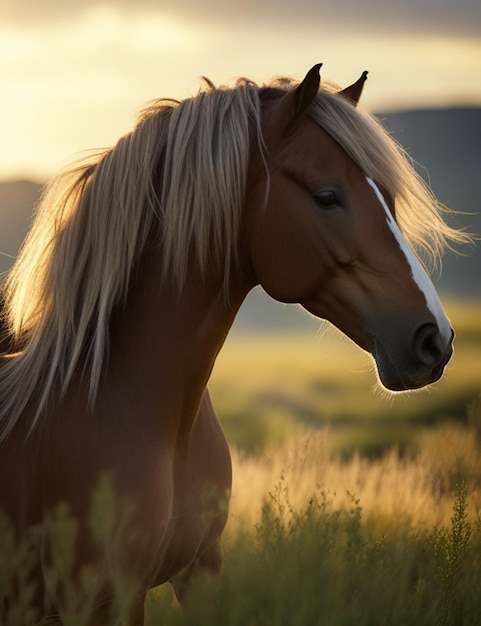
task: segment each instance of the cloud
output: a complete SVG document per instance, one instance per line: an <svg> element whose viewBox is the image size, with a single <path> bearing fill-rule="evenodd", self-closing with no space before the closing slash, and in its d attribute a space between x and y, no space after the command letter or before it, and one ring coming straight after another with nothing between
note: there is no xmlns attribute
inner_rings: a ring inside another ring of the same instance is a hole
<svg viewBox="0 0 481 626"><path fill-rule="evenodd" d="M0 67L4 95L0 120L0 173L33 172L42 179L86 149L111 145L133 125L136 113L145 101L159 97L184 98L196 92L199 77L205 74L218 85L241 75L261 82L280 74L300 79L314 63L323 61L322 75L344 86L355 80L365 68L371 73L362 101L369 110L386 110L403 107L481 103L481 37L459 35L470 6L474 15L481 12L481 4L460 0L455 7L458 20L447 25L454 7L444 0L437 0L430 31L419 26L429 21L433 3L425 0L386 3L376 0L361 3L344 0L340 16L333 2L316 0L248 0L230 5L224 0L159 0L116 1L115 5L92 1L10 0L8 20L0 19ZM395 21L403 13L405 21Z"/></svg>
<svg viewBox="0 0 481 626"><path fill-rule="evenodd" d="M480 37L481 3L477 0L394 0L390 2L383 0L344 0L341 4L336 0L244 0L240 2L229 2L225 0L127 0L108 1L88 0L11 0L2 17L3 25L34 25L38 26L77 19L84 13L100 7L110 6L127 13L161 14L175 16L184 20L212 24L223 23L226 27L235 29L239 25L262 23L267 28L275 28L282 23L288 23L293 29L302 29L305 25L316 23L338 29L342 32L380 32L393 33L400 32L433 34L454 36Z"/></svg>

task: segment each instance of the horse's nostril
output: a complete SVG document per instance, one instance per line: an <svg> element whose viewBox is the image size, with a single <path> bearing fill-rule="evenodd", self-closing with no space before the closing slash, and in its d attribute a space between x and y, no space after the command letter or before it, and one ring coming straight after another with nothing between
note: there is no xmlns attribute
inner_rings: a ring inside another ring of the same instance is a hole
<svg viewBox="0 0 481 626"><path fill-rule="evenodd" d="M414 336L413 347L414 357L420 362L426 365L433 365L439 362L444 356L447 348L443 343L441 336L436 325L431 323L428 323L421 326L416 332Z"/></svg>

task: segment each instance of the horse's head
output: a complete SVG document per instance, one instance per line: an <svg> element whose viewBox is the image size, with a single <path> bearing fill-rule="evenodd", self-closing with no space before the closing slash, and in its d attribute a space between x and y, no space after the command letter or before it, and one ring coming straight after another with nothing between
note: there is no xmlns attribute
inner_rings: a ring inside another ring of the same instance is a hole
<svg viewBox="0 0 481 626"><path fill-rule="evenodd" d="M281 95L272 90L265 98L262 130L266 149L252 157L247 193L252 269L256 279L272 297L282 302L297 302L315 316L327 319L374 357L382 384L392 390L404 390L422 387L439 379L452 353L453 332L429 277L396 223L396 197L351 157L341 145L308 114L317 96L319 85L319 66L315 66L298 87ZM366 74L355 85L332 97L344 99L343 108L356 106ZM266 169L269 173L268 194L265 193Z"/></svg>

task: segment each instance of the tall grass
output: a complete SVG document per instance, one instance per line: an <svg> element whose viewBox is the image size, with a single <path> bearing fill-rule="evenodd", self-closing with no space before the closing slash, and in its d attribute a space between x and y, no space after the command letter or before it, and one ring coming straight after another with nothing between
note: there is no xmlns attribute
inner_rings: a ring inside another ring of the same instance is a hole
<svg viewBox="0 0 481 626"><path fill-rule="evenodd" d="M447 523L449 519L454 489L462 481L469 487L471 507L481 509L481 448L477 438L469 427L448 425L424 436L418 451L402 455L395 446L373 460L355 453L347 462L340 457L331 457L329 451L329 434L323 431L300 435L283 447L259 459L234 451L234 481L231 508L231 525L237 521L254 523L258 516L265 496L280 481L285 483L289 491L290 502L295 507L301 507L312 494L320 491L331 494L337 507L345 505L345 494L354 493L360 498L364 510L378 517L403 519L413 527L424 527Z"/></svg>
<svg viewBox="0 0 481 626"><path fill-rule="evenodd" d="M285 445L269 451L259 459L234 451L234 482L231 516L224 537L225 568L219 580L201 576L193 583L184 608L178 608L168 585L150 592L146 604L146 625L235 626L381 625L478 625L481 608L481 400L469 407L470 420L464 425L448 425L425 436L421 445L408 456L393 448L377 458L365 458L358 454L346 459L330 455L328 431L306 432ZM60 587L62 600L56 608L66 625L85 626L99 586L106 582L94 568L86 568L75 578L71 569L77 526L65 507L60 507L52 517L50 526L54 541L51 583ZM31 603L34 589L29 578L33 563L32 544L16 546L11 530L3 519L0 529L0 623L4 626L21 626L36 623ZM93 498L91 519L92 533L101 541L113 523L111 495L103 484ZM129 590L126 581L112 580L118 599L111 619L106 625L120 625L128 612ZM3 600L17 600L7 610Z"/></svg>
<svg viewBox="0 0 481 626"><path fill-rule="evenodd" d="M448 527L414 530L393 517L381 524L365 512L359 499L352 495L349 504L339 510L326 493L312 498L299 509L293 508L282 484L266 499L254 529L239 530L227 543L225 571L218 584L207 578L197 580L182 611L169 606L170 596L159 591L150 595L147 624L252 626L399 625L478 625L481 607L480 578L481 523L479 517L467 522L465 488L460 486L455 497L452 518Z"/></svg>
<svg viewBox="0 0 481 626"><path fill-rule="evenodd" d="M315 626L380 625L458 626L479 624L481 597L481 398L468 407L469 420L464 424L447 424L424 435L417 448L406 455L394 447L374 459L356 454L347 459L330 455L328 430L305 432L281 447L273 447L260 457L234 452L234 481L231 516L225 535L225 566L220 581L198 578L183 610L173 607L171 591L160 588L149 595L147 624L183 625Z"/></svg>

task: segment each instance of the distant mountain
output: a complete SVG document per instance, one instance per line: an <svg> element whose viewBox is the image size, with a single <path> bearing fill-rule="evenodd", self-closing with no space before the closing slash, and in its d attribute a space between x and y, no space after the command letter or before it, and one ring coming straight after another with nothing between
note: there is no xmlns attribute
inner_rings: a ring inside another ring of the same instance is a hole
<svg viewBox="0 0 481 626"><path fill-rule="evenodd" d="M464 227L473 234L481 235L481 108L454 108L451 109L406 111L379 116L395 138L418 164L418 171L429 183L437 198L450 209L468 214L454 216L450 223L459 227ZM438 286L440 290L454 296L481 297L481 251L479 245L470 256L458 256L447 253L443 261L443 272Z"/></svg>
<svg viewBox="0 0 481 626"><path fill-rule="evenodd" d="M3 273L9 269L28 230L34 205L38 200L41 190L40 184L25 180L17 180L6 182L0 182L0 283Z"/></svg>
<svg viewBox="0 0 481 626"><path fill-rule="evenodd" d="M454 108L450 109L403 111L378 115L385 126L416 162L423 165L418 166L420 174L429 182L436 196L450 208L471 215L458 215L452 218L454 224L481 235L481 108ZM40 194L41 185L23 180L0 183L0 274L8 270L27 230L32 209ZM297 313L292 306L280 307L263 295L262 290L255 290L246 301L236 323L238 329L257 327L300 327L313 325L312 320ZM447 254L443 264L443 272L438 284L439 291L454 296L481 298L481 253L478 248L470 257Z"/></svg>

